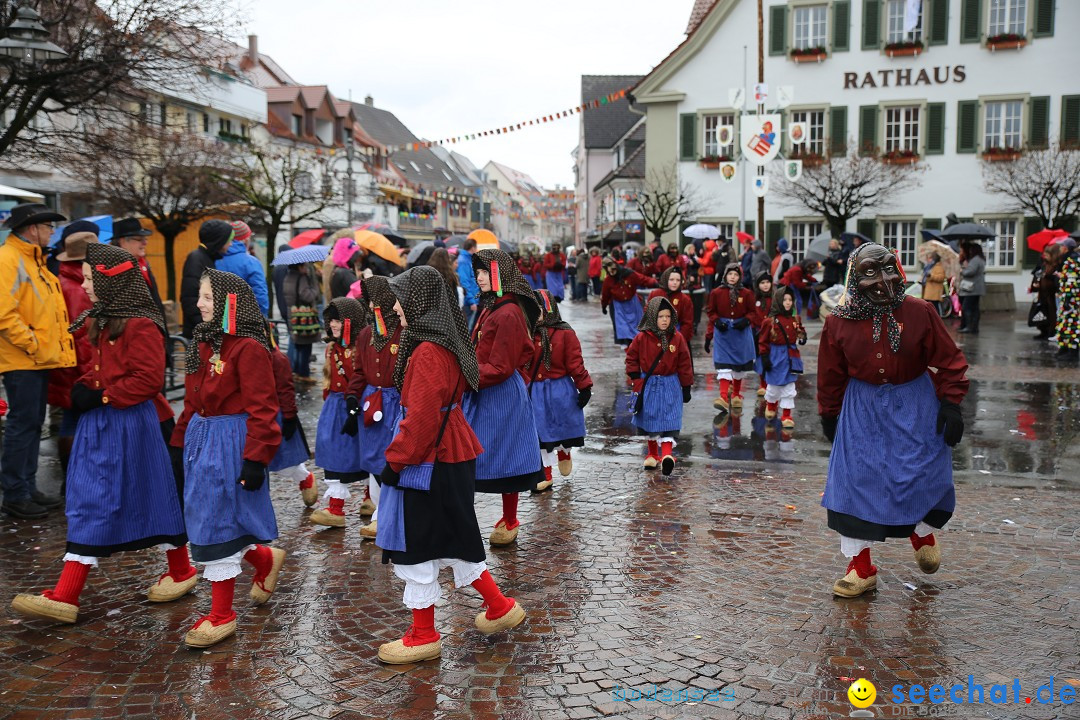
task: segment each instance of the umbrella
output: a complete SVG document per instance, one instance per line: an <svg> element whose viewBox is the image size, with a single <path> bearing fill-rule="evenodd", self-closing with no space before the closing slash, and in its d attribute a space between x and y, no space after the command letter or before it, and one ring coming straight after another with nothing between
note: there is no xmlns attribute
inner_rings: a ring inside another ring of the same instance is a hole
<svg viewBox="0 0 1080 720"><path fill-rule="evenodd" d="M845 232L841 234L841 241L846 244L852 243L857 239L863 243L873 242L872 239L858 232Z"/></svg>
<svg viewBox="0 0 1080 720"><path fill-rule="evenodd" d="M924 242L933 241L942 241L941 231L934 229L922 229L920 232Z"/></svg>
<svg viewBox="0 0 1080 720"><path fill-rule="evenodd" d="M283 252L275 257L271 264L273 266L295 265L309 263L319 263L323 262L329 253L330 249L328 246L310 244L303 247Z"/></svg>
<svg viewBox="0 0 1080 720"><path fill-rule="evenodd" d="M1045 229L1035 233L1027 238L1027 246L1032 250L1036 252L1041 252L1050 244L1061 238L1069 237L1068 231L1057 229Z"/></svg>
<svg viewBox="0 0 1080 720"><path fill-rule="evenodd" d="M829 245L832 239L831 231L823 231L814 238L809 245L804 254L804 258L808 260L823 260L828 257L829 251Z"/></svg>
<svg viewBox="0 0 1080 720"><path fill-rule="evenodd" d="M720 235L719 229L712 225L700 223L689 226L683 231L683 235L688 238L704 240L707 239L718 239Z"/></svg>
<svg viewBox="0 0 1080 720"><path fill-rule="evenodd" d="M736 231L735 235L738 240L743 243L752 243L755 238L751 235L745 232L741 231Z"/></svg>
<svg viewBox="0 0 1080 720"><path fill-rule="evenodd" d="M113 216L109 215L101 215L82 218L80 220L88 221L97 225L99 229L98 238L98 242L103 243L109 242L113 236ZM59 227L55 229L50 238L49 247L55 247L59 245L60 240L64 227Z"/></svg>
<svg viewBox="0 0 1080 720"><path fill-rule="evenodd" d="M395 230L386 224L369 222L361 225L356 228L358 230L367 230L381 235L389 240L395 245L402 248L409 248L409 241L405 238L397 234Z"/></svg>
<svg viewBox="0 0 1080 720"><path fill-rule="evenodd" d="M643 247L643 243L636 241L629 241L622 244L623 249L633 249L637 250Z"/></svg>
<svg viewBox="0 0 1080 720"><path fill-rule="evenodd" d="M303 232L294 237L288 244L293 248L299 248L317 242L322 238L326 231L322 229L311 229Z"/></svg>
<svg viewBox="0 0 1080 720"><path fill-rule="evenodd" d="M499 248L499 241L495 234L489 230L481 228L471 232L467 237L476 241L478 246L485 246L491 248Z"/></svg>
<svg viewBox="0 0 1080 720"><path fill-rule="evenodd" d="M429 248L434 248L434 243L431 241L422 241L410 250L407 257L407 263L410 265L415 264L425 250Z"/></svg>
<svg viewBox="0 0 1080 720"><path fill-rule="evenodd" d="M357 245L388 261L396 264L400 266L404 264L400 255L397 249L392 242L382 235L368 230L357 230L354 235Z"/></svg>
<svg viewBox="0 0 1080 720"><path fill-rule="evenodd" d="M979 223L972 223L960 223L949 227L942 231L942 239L947 240L991 240L996 238L996 234L986 225Z"/></svg>
<svg viewBox="0 0 1080 720"><path fill-rule="evenodd" d="M467 239L465 235L456 234L448 237L444 240L444 242L448 249L455 246L459 247L463 247Z"/></svg>
<svg viewBox="0 0 1080 720"><path fill-rule="evenodd" d="M0 195L21 198L30 201L42 202L45 199L43 195L30 191L28 191L5 185L0 185Z"/></svg>
<svg viewBox="0 0 1080 720"><path fill-rule="evenodd" d="M958 253L951 248L948 244L938 240L931 240L919 246L918 251L918 259L926 265L930 260L930 255L936 252L940 258L947 277L956 277L960 269Z"/></svg>

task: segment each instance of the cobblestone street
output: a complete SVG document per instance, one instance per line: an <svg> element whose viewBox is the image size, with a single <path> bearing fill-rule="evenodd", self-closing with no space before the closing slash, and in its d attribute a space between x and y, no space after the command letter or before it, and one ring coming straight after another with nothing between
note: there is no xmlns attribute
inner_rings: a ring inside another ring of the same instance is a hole
<svg viewBox="0 0 1080 720"><path fill-rule="evenodd" d="M280 545L289 553L278 589L268 605L246 608L249 573L237 583L238 636L208 651L186 650L180 638L209 603L209 584L171 605L148 604L144 590L164 569L164 554L151 550L106 558L90 575L76 626L22 620L7 608L14 594L50 588L60 569L66 530L59 512L42 522L0 518L0 717L15 718L506 718L835 718L853 710L845 692L855 678L865 677L878 687L877 715L900 709L886 702L894 685L974 683L1021 683L1020 704L942 705L940 714L986 718L1080 718L1076 705L1025 703L1043 683L1080 685L1080 521L1076 514L1080 495L1080 370L1055 366L1054 347L1032 342L1018 315L985 315L981 336L963 340L974 382L963 408L968 431L954 455L958 511L940 537L944 562L936 575L920 574L907 540L893 540L875 553L880 589L855 600L836 599L829 590L847 565L820 505L829 450L819 428L814 394L817 321L810 322L805 371L790 437L749 401L740 417L713 416L716 382L696 337L697 382L678 447L679 462L670 478L641 470L642 444L629 425L621 354L597 305L563 303L563 316L577 328L596 387L587 411L588 447L574 453L575 472L544 495L521 498L521 539L508 548L488 552L492 575L529 613L518 630L484 637L472 625L482 600L473 589L453 590L450 573L442 575L445 597L436 610L436 625L444 637L442 660L391 668L376 661L377 645L400 637L410 619L401 602L402 586L373 544L361 542L356 514L344 531L312 526L295 486L273 477ZM56 493L60 475L52 440L43 445L42 488ZM303 391L301 418L311 439L322 398L317 388ZM499 516L498 497L480 495L476 513L485 537ZM665 701L664 690L703 690Z"/></svg>

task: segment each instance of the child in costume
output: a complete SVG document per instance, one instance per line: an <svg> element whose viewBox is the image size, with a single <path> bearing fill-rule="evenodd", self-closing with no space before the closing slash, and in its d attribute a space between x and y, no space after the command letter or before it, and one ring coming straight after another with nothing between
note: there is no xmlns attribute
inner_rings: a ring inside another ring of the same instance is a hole
<svg viewBox="0 0 1080 720"><path fill-rule="evenodd" d="M656 297L666 297L674 308L676 327L689 346L695 332L693 303L691 297L682 290L685 283L686 271L676 265L669 267L661 273L657 288L650 293L648 297L649 302ZM669 256L664 255L661 259Z"/></svg>
<svg viewBox="0 0 1080 720"><path fill-rule="evenodd" d="M436 269L420 265L394 278L390 284L399 301L397 307L403 332L394 374L395 386L400 389L401 411L393 439L386 451L386 464L382 472L377 544L383 551L383 563L393 561L394 573L406 583L402 602L412 610L413 624L401 639L380 646L378 659L391 664L413 663L441 655L441 638L434 625L434 606L442 595L438 577L441 568L452 567L456 587L473 586L483 597L486 608L475 617L476 627L485 635L514 627L523 621L526 613L515 600L504 596L487 570L483 542L475 514L473 501L476 459L484 450L461 410L463 392L480 388L480 373L462 314Z"/></svg>
<svg viewBox="0 0 1080 720"><path fill-rule="evenodd" d="M533 336L533 354L527 371L530 378L529 393L539 437L544 469L544 479L532 492L543 492L551 489L552 481L552 466L557 462L562 477L569 476L572 470L571 447L584 447L585 425L583 408L587 405L591 397L592 380L584 365L580 343L572 327L562 319L557 305L546 289L537 292L542 314Z"/></svg>
<svg viewBox="0 0 1080 720"><path fill-rule="evenodd" d="M670 475L675 463L674 451L675 437L682 428L682 404L690 402L693 382L693 371L689 348L681 334L674 329L674 308L666 298L655 298L649 302L639 326L640 331L626 352L625 367L638 400L633 419L640 432L648 437L648 451L644 464L644 468L654 468L660 463L663 475Z"/></svg>
<svg viewBox="0 0 1080 720"><path fill-rule="evenodd" d="M327 330L326 363L328 378L323 392L324 404L318 421L314 463L323 468L327 489L324 496L328 501L328 508L313 511L309 519L314 524L330 527L345 527L344 503L352 496L347 484L367 479L368 475L361 467L361 447L355 435L346 434L348 420L358 417L360 411L359 400L348 393L349 384L355 372L355 344L364 325L366 313L360 302L352 298L340 297L331 301L323 313Z"/></svg>
<svg viewBox="0 0 1080 720"><path fill-rule="evenodd" d="M721 284L710 293L707 303L707 314L710 324L706 337L706 351L711 350L720 386L720 395L713 403L714 407L722 411L741 411L743 405L742 383L745 372L752 369L757 354L751 322L755 313L755 294L741 284L742 272L739 263L731 263L725 269Z"/></svg>
<svg viewBox="0 0 1080 720"><path fill-rule="evenodd" d="M603 268L606 274L601 290L601 301L602 311L605 315L611 309L616 343L627 347L637 334L637 327L643 315L643 305L635 290L639 287L656 287L656 280L636 272L624 265L619 265L614 257L608 256L603 259Z"/></svg>
<svg viewBox="0 0 1080 720"><path fill-rule="evenodd" d="M474 255L474 269L480 291L481 308L471 336L480 372L477 389L466 394L464 404L465 415L484 449L476 464L476 492L502 493L503 513L490 537L492 546L510 545L517 538L519 530L517 511L519 492L535 489L544 477L535 421L523 375L533 356L532 334L541 312L535 297L508 254L500 250L484 249Z"/></svg>
<svg viewBox="0 0 1080 720"><path fill-rule="evenodd" d="M770 420L776 417L778 404L782 413L781 422L783 428L791 430L795 425L792 415L796 393L795 382L803 370L803 363L797 345L805 345L807 341L806 332L797 313L796 293L791 289L781 285L776 291L769 315L765 320L758 335L758 356L767 381L765 419Z"/></svg>
<svg viewBox="0 0 1080 720"><path fill-rule="evenodd" d="M120 248L94 243L87 245L83 285L93 305L76 319L71 327L74 332L87 324L91 355L90 370L75 382L71 391L71 405L79 414L66 485L67 546L62 573L56 587L39 595L19 594L12 602L13 609L29 616L74 624L79 610L79 598L90 568L113 553L162 545L166 550L169 569L147 592L150 602L173 601L190 591L197 581L195 568L190 565L182 508L160 424L163 415L172 420L172 411L161 392L165 366L164 344L165 320L159 308L152 300L135 257Z"/></svg>
<svg viewBox="0 0 1080 720"><path fill-rule="evenodd" d="M770 313L773 299L773 284L771 274L767 272L761 272L757 277L754 285L755 299L755 311L752 317L751 324L753 329L754 337L758 337L763 323ZM753 370L759 375L759 387L757 391L758 397L764 397L767 385L765 374L760 357L756 357Z"/></svg>
<svg viewBox="0 0 1080 720"><path fill-rule="evenodd" d="M361 458L360 465L363 471L370 473L368 480L368 494L373 506L372 521L360 529L361 538L375 539L377 531L377 511L380 489L377 479L386 464L385 453L393 437L394 428L400 413L400 395L393 381L393 372L400 346L401 326L394 306L397 301L385 277L377 276L361 279L363 301L367 303L369 322L357 337L354 373L349 383L347 400L352 408L357 402L361 412L350 416L343 430L345 434L360 437Z"/></svg>
<svg viewBox="0 0 1080 720"><path fill-rule="evenodd" d="M203 273L197 306L203 320L194 330L194 341L187 350L184 408L173 432L172 445L183 451L185 517L194 560L204 566L203 576L212 583L212 606L210 614L199 618L184 639L188 647L209 647L236 633L236 615L233 609L235 579L241 572L241 558L253 565L255 571L250 596L256 604L266 603L275 589L286 551L266 545L279 535L269 493L267 465L276 453L282 436L276 421L278 406L267 326L248 284L234 274L208 269Z"/></svg>
<svg viewBox="0 0 1080 720"><path fill-rule="evenodd" d="M299 420L292 374L291 364L287 356L280 351L272 331L268 327L268 332L272 345L271 357L279 408L277 421L282 430L282 440L276 453L268 466L269 471L283 474L298 484L304 504L310 508L317 500L317 491L313 475L303 464L311 458L304 432Z"/></svg>
<svg viewBox="0 0 1080 720"><path fill-rule="evenodd" d="M934 533L950 519L955 506L951 450L962 438L964 426L959 404L968 392L967 361L947 332L936 309L930 303L904 294L903 274L894 255L877 243L864 243L849 258L845 299L824 322L818 361L818 404L824 433L833 445L822 504L827 510L828 526L840 534L841 552L850 559L846 575L832 586L834 595L852 598L876 587L877 574L870 557L870 546L889 537L910 537L918 566L926 573L936 572L940 563L940 545Z"/></svg>

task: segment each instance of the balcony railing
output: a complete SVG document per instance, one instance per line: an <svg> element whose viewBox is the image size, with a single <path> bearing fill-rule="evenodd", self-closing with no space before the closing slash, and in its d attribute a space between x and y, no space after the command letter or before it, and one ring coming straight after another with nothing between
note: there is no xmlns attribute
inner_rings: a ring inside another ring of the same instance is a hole
<svg viewBox="0 0 1080 720"><path fill-rule="evenodd" d="M423 231L431 231L434 226L434 221L432 215L428 214L408 213L399 213L399 217L398 226L400 230Z"/></svg>

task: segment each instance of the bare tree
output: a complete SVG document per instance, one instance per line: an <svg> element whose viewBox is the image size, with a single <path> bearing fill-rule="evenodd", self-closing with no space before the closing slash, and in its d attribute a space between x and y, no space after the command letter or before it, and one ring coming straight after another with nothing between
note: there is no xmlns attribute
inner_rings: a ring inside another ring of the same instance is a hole
<svg viewBox="0 0 1080 720"><path fill-rule="evenodd" d="M1045 228L1055 228L1068 218L1080 213L1080 149L1063 147L1055 140L1047 148L1026 150L1019 158L1011 161L983 162L984 187L987 192L1007 199L1005 211L1029 214L1039 217Z"/></svg>
<svg viewBox="0 0 1080 720"><path fill-rule="evenodd" d="M848 221L861 215L890 206L897 197L917 185L919 175L927 170L923 163L896 164L885 161L875 155L860 155L853 143L849 143L846 156L833 156L819 166L805 167L802 176L796 183L783 178L782 163L774 165L771 171L770 193L786 205L805 209L826 219L833 237L839 237L846 229Z"/></svg>
<svg viewBox="0 0 1080 720"><path fill-rule="evenodd" d="M676 165L672 163L661 168L650 171L642 188L637 194L637 205L647 231L659 242L664 234L678 227L681 222L694 218L704 210L701 200L696 189L687 182L680 180Z"/></svg>

